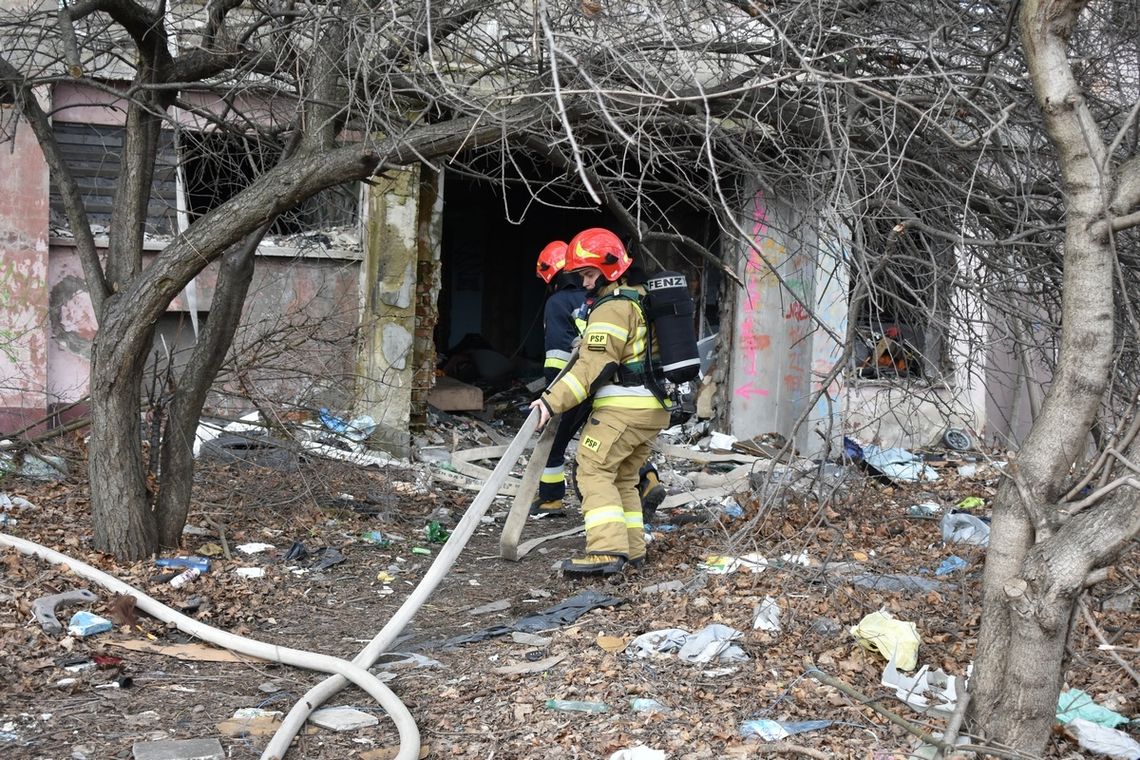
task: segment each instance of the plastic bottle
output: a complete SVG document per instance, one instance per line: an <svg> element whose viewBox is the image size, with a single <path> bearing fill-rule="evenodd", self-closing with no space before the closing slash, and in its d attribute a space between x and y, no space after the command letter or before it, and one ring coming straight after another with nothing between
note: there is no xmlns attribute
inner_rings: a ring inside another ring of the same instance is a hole
<svg viewBox="0 0 1140 760"><path fill-rule="evenodd" d="M190 567L170 580L170 585L174 588L180 588L190 582L199 577L203 572L196 567Z"/></svg>
<svg viewBox="0 0 1140 760"><path fill-rule="evenodd" d="M595 702L550 699L546 701L545 705L547 708L559 711L576 711L592 713L601 713L608 712L608 707L605 703Z"/></svg>

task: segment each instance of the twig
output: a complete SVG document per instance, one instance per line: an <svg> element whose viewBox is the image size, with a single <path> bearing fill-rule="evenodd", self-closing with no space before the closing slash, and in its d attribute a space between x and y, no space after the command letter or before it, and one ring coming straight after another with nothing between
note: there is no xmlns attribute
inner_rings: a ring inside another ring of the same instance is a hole
<svg viewBox="0 0 1140 760"><path fill-rule="evenodd" d="M827 760L832 756L820 751L799 745L789 744L765 744L755 748L758 755L791 754L795 754L822 760Z"/></svg>
<svg viewBox="0 0 1140 760"><path fill-rule="evenodd" d="M954 746L959 732L964 721L971 695L966 689L965 679L961 676L954 676L955 692L958 700L956 707L949 720L942 737L944 742L949 745ZM935 755L936 759L944 757L944 750L940 748Z"/></svg>
<svg viewBox="0 0 1140 760"><path fill-rule="evenodd" d="M211 517L207 516L206 520L218 533L224 557L228 560L232 560L232 557L225 534L225 528L223 524Z"/></svg>
<svg viewBox="0 0 1140 760"><path fill-rule="evenodd" d="M1086 623L1102 645L1102 651L1107 652L1132 679L1140 686L1140 674L1132 667L1115 651L1115 647L1106 640L1102 632L1097 625L1086 604L1082 600L1079 604L1082 615Z"/></svg>

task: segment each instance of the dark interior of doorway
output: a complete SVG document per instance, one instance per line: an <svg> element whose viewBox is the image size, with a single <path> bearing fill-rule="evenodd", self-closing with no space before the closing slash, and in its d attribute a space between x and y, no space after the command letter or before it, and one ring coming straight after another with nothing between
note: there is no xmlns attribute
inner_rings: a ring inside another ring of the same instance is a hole
<svg viewBox="0 0 1140 760"><path fill-rule="evenodd" d="M577 232L590 227L611 228L624 239L627 235L610 211L593 205L586 195L568 198L550 191L549 177L523 183L516 177L504 183L478 178L467 173L448 172L444 184L441 287L435 343L446 372L471 383L502 367L513 377L539 377L544 353L542 311L546 295L544 283L535 275L536 258L543 247L553 240L569 241ZM456 365L455 358L473 348L485 359L489 352L499 355L482 376L472 377L474 369L467 365L464 375L451 371ZM694 239L708 241L710 223L698 213L674 216ZM658 251L655 260L684 271L693 283L699 282L700 266L687 266L672 255L663 259ZM646 262L651 271L661 267Z"/></svg>

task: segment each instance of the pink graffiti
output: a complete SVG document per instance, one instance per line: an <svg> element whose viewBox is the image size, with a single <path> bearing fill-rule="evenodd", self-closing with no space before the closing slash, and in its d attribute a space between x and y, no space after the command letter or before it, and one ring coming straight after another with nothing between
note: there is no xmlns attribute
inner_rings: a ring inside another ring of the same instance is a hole
<svg viewBox="0 0 1140 760"><path fill-rule="evenodd" d="M743 309L739 333L742 338L740 342L743 353L745 374L757 375L757 351L767 348L771 340L765 335L757 335L757 324L755 320L755 313L761 302L762 283L765 267L764 263L757 250L750 246L747 254L744 273L748 305ZM760 237L768 231L766 208L763 191L758 191L754 197L753 212L752 243L758 246Z"/></svg>
<svg viewBox="0 0 1140 760"><path fill-rule="evenodd" d="M769 390L754 387L750 381L741 386L739 386L733 391L736 395L746 400L750 399L753 396L767 397L769 394Z"/></svg>

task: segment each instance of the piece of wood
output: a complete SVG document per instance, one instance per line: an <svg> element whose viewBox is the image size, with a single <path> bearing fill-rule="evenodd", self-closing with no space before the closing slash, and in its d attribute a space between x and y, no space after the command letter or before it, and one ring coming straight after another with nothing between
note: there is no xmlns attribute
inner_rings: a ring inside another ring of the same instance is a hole
<svg viewBox="0 0 1140 760"><path fill-rule="evenodd" d="M561 532L540 537L524 542L517 547L515 554L516 558L520 559L536 547L548 541L581 534L584 534L585 530L584 525L579 525Z"/></svg>
<svg viewBox="0 0 1140 760"><path fill-rule="evenodd" d="M482 466L474 464L475 461L500 458L507 449L507 446L487 446L452 452L451 461L452 467L461 474L484 481L490 476L491 470ZM520 483L518 478L508 477L499 491L499 495L517 495Z"/></svg>
<svg viewBox="0 0 1140 760"><path fill-rule="evenodd" d="M124 641L106 641L107 645L133 651L154 653L186 660L209 662L241 662L250 663L267 661L260 658L243 655L227 650L194 643L174 645L161 645L153 642L141 640L128 640Z"/></svg>
<svg viewBox="0 0 1140 760"><path fill-rule="evenodd" d="M443 411L474 411L483 409L484 403L482 389L447 376L437 377L435 385L428 393L427 401L430 405Z"/></svg>
<svg viewBox="0 0 1140 760"><path fill-rule="evenodd" d="M560 415L553 415L547 422L531 453L529 462L517 490L500 538L500 558L512 561L518 561L526 552L519 554L519 542L523 528L529 515L530 502L538 487L541 475L552 448Z"/></svg>
<svg viewBox="0 0 1140 760"><path fill-rule="evenodd" d="M669 444L657 444L652 447L665 456L680 459L685 459L700 464L704 464L724 462L734 462L744 464L759 462L771 462L765 459L746 454L733 453L727 454L720 454L696 450L681 446Z"/></svg>

